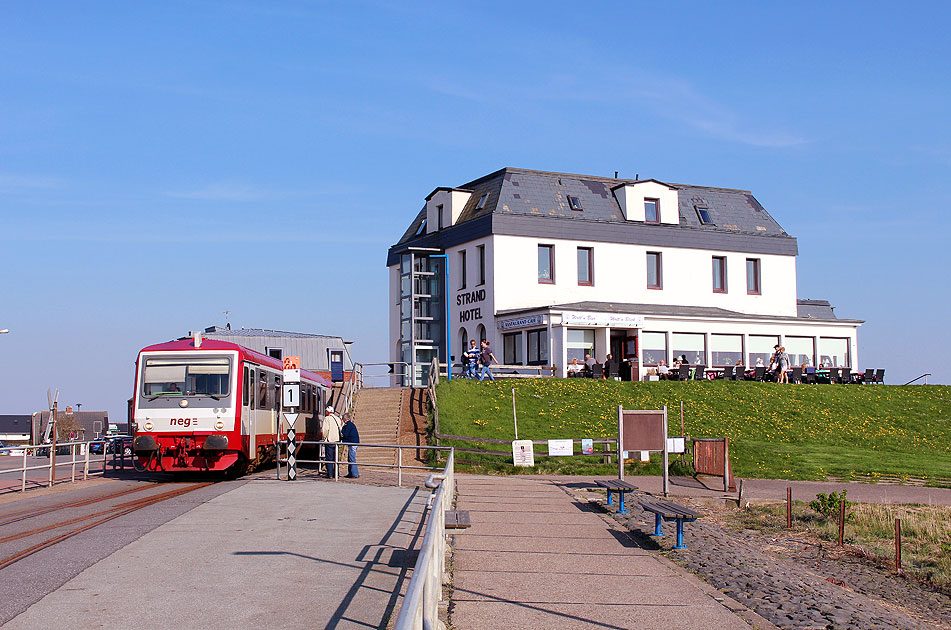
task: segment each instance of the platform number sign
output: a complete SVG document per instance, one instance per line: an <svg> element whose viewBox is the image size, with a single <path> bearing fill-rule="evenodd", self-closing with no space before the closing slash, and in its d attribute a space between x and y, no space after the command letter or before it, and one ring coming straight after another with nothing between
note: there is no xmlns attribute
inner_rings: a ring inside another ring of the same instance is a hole
<svg viewBox="0 0 951 630"><path fill-rule="evenodd" d="M300 383L285 383L282 387L282 405L286 408L291 407L295 408L300 406Z"/></svg>

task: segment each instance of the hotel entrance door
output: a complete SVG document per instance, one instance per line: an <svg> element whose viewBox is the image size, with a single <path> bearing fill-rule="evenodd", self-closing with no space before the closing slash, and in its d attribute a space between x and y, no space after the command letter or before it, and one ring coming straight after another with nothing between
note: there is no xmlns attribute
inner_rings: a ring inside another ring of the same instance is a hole
<svg viewBox="0 0 951 630"><path fill-rule="evenodd" d="M620 368L620 375L623 380L639 380L639 368L637 356L637 349L638 341L636 328L627 330L611 330L610 346L611 354L619 364Z"/></svg>

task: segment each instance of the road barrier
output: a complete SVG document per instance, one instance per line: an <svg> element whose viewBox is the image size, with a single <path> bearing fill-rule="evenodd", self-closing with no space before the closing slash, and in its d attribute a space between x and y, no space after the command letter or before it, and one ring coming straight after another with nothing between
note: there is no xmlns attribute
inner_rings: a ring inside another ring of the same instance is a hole
<svg viewBox="0 0 951 630"><path fill-rule="evenodd" d="M48 444L32 446L16 446L0 448L0 454L5 454L11 451L22 451L22 465L17 468L8 468L0 469L0 474L12 474L19 473L21 477L21 492L26 490L28 472L39 470L48 470L48 485L52 487L56 479L56 470L66 466L70 466L70 482L77 481L77 466L81 466L81 480L85 480L92 476L98 476L104 474L107 462L106 445L107 440L93 440L91 441L61 442L56 444L57 453L64 448L69 448L69 453L61 454L61 458L57 458L49 457L48 463L29 465L28 458L31 454L36 457L47 456L52 446ZM103 444L102 455L92 455L92 444ZM102 464L101 470L91 470L91 464ZM14 458L19 455L9 455Z"/></svg>

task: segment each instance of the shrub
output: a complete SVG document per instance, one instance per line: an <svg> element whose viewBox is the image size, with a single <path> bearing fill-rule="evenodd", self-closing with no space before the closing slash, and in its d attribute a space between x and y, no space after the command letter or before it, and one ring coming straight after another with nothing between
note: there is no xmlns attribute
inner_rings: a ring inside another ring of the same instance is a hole
<svg viewBox="0 0 951 630"><path fill-rule="evenodd" d="M841 493L832 492L827 495L826 493L818 493L815 500L810 503L810 508L828 518L837 518L840 508L841 501L845 503L847 514L847 520L852 517L848 512L849 508L855 504L846 499L847 493L847 489L843 489Z"/></svg>

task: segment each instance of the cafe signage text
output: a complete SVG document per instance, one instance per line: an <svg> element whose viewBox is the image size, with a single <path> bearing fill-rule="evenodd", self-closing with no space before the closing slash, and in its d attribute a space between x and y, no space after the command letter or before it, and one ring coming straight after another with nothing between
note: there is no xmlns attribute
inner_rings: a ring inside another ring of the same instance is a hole
<svg viewBox="0 0 951 630"><path fill-rule="evenodd" d="M503 320L499 320L498 324L498 328L502 330L507 330L529 326L546 325L546 317L543 313L529 316L512 319Z"/></svg>
<svg viewBox="0 0 951 630"><path fill-rule="evenodd" d="M625 328L643 328L645 319L644 316L628 314L612 313L570 312L565 312L562 316L562 325L570 325L600 327Z"/></svg>

